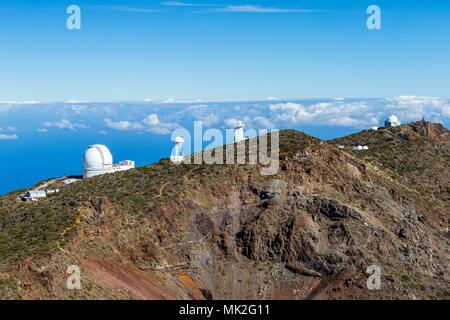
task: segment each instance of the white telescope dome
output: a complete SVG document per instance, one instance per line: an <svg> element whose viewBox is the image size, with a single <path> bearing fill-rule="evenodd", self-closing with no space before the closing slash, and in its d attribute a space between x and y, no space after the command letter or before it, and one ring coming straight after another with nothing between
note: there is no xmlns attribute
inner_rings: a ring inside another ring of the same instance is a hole
<svg viewBox="0 0 450 320"><path fill-rule="evenodd" d="M390 122L394 123L398 122L398 120L397 116L394 115L390 115L392 116L388 116L390 117L388 118Z"/></svg>
<svg viewBox="0 0 450 320"><path fill-rule="evenodd" d="M178 143L184 143L184 139L180 136L178 136L174 138L173 141L173 142Z"/></svg>
<svg viewBox="0 0 450 320"><path fill-rule="evenodd" d="M244 129L243 129L245 125L244 124L242 121L236 121L235 124L234 132L235 134L235 142L239 142L245 140L244 135Z"/></svg>
<svg viewBox="0 0 450 320"><path fill-rule="evenodd" d="M244 127L245 126L243 122L241 121L236 121L235 125L235 129L239 129Z"/></svg>
<svg viewBox="0 0 450 320"><path fill-rule="evenodd" d="M112 172L113 170L113 158L111 153L105 145L96 144L88 147L88 148L85 152L83 160L83 174L84 178L88 178L97 175Z"/></svg>

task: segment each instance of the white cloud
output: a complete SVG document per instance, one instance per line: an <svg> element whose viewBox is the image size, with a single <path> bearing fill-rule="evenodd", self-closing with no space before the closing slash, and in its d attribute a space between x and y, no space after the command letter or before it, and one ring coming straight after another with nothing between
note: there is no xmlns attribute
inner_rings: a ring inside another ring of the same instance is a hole
<svg viewBox="0 0 450 320"><path fill-rule="evenodd" d="M419 120L424 116L428 121L441 122L443 118L449 118L450 114L450 105L448 100L436 97L416 96L408 96L402 96L391 98L386 98L384 104L384 109L398 116L402 122L408 121Z"/></svg>
<svg viewBox="0 0 450 320"><path fill-rule="evenodd" d="M67 104L75 104L86 103L90 103L90 101L83 101L72 99L69 100L64 103Z"/></svg>
<svg viewBox="0 0 450 320"><path fill-rule="evenodd" d="M41 133L46 133L47 131L47 129L43 128L37 129L37 131Z"/></svg>
<svg viewBox="0 0 450 320"><path fill-rule="evenodd" d="M344 116L345 117L341 117L330 119L329 122L330 125L343 126L351 126L349 127L357 126L360 124L360 120L355 119L350 117Z"/></svg>
<svg viewBox="0 0 450 320"><path fill-rule="evenodd" d="M249 99L237 98L233 99L233 98L211 99L179 99L169 98L169 99L158 101L155 100L155 102L159 102L165 104L179 104L200 103L215 103L236 102L248 102L259 101L263 101L267 100L265 98L259 99Z"/></svg>
<svg viewBox="0 0 450 320"><path fill-rule="evenodd" d="M123 121L114 122L109 119L104 119L105 124L108 128L122 131L137 130L141 130L145 127L141 124L136 122L132 122L121 120Z"/></svg>
<svg viewBox="0 0 450 320"><path fill-rule="evenodd" d="M433 97L401 96L392 98L360 100L347 102L341 99L328 102L320 102L307 106L297 103L289 102L285 103L271 104L269 108L272 120L286 124L319 125L348 126L359 128L383 124L384 120L391 114L397 115L403 123L407 122L420 120L424 116L431 121L439 121L450 116L450 106L448 101L444 99Z"/></svg>
<svg viewBox="0 0 450 320"><path fill-rule="evenodd" d="M0 104L0 113L5 113L10 109L12 108L12 105L4 104Z"/></svg>
<svg viewBox="0 0 450 320"><path fill-rule="evenodd" d="M0 140L13 140L18 139L18 136L15 134L0 134Z"/></svg>
<svg viewBox="0 0 450 320"><path fill-rule="evenodd" d="M181 7L193 7L210 6L207 4L200 4L188 3L177 1L165 1L167 2L162 2L161 4L166 6Z"/></svg>
<svg viewBox="0 0 450 320"><path fill-rule="evenodd" d="M178 101L173 98L170 98L165 100L161 103L182 103L184 102L180 100Z"/></svg>
<svg viewBox="0 0 450 320"><path fill-rule="evenodd" d="M0 104L9 104L14 105L31 104L39 104L42 102L35 100L31 100L29 101L0 101Z"/></svg>
<svg viewBox="0 0 450 320"><path fill-rule="evenodd" d="M193 113L200 112L206 112L209 107L208 105L204 104L195 104L197 105L192 105L187 108L187 110Z"/></svg>
<svg viewBox="0 0 450 320"><path fill-rule="evenodd" d="M155 114L150 114L148 117L143 120L144 123L150 126L154 126L158 124L159 122L158 116Z"/></svg>
<svg viewBox="0 0 450 320"><path fill-rule="evenodd" d="M217 116L212 113L205 115L198 116L200 117L196 118L201 121L206 127L210 127L215 124L219 122L219 120Z"/></svg>
<svg viewBox="0 0 450 320"><path fill-rule="evenodd" d="M73 130L80 129L86 129L90 127L80 123L78 124L71 123L70 121L66 119L63 119L57 122L47 122L43 123L43 126L46 127L54 127L60 129L65 129L75 131Z"/></svg>
<svg viewBox="0 0 450 320"><path fill-rule="evenodd" d="M153 13L162 12L159 10L146 8L132 7L116 5L110 5L108 6L102 6L102 8L109 9L115 11L126 12L145 13Z"/></svg>
<svg viewBox="0 0 450 320"><path fill-rule="evenodd" d="M73 105L72 104L71 109L75 114L80 114L87 109L87 106L85 105Z"/></svg>
<svg viewBox="0 0 450 320"><path fill-rule="evenodd" d="M261 116L258 116L253 119L256 124L261 128L267 129L271 129L275 128L275 126L270 120L265 117Z"/></svg>
<svg viewBox="0 0 450 320"><path fill-rule="evenodd" d="M239 120L238 119L232 118L227 118L229 119L225 119L224 122L225 123L227 127L234 128L235 123Z"/></svg>
<svg viewBox="0 0 450 320"><path fill-rule="evenodd" d="M253 5L231 5L224 8L220 8L216 9L219 11L228 12L235 12L256 13L279 13L300 12L314 12L313 10L295 9L285 9L273 7L264 7Z"/></svg>
<svg viewBox="0 0 450 320"><path fill-rule="evenodd" d="M98 132L100 134L105 135L108 133L106 131L102 130Z"/></svg>
<svg viewBox="0 0 450 320"><path fill-rule="evenodd" d="M165 122L161 122L156 114L149 114L142 122L148 127L144 130L151 133L162 135L166 135L169 134L175 129L180 127L181 126L177 123Z"/></svg>
<svg viewBox="0 0 450 320"><path fill-rule="evenodd" d="M187 110L196 120L201 121L202 121L202 125L207 126L205 127L210 127L219 122L219 117L211 111L214 110L214 106L203 104L196 104L198 105L193 105L188 107Z"/></svg>
<svg viewBox="0 0 450 320"><path fill-rule="evenodd" d="M270 104L269 109L272 113L275 119L284 122L288 122L295 123L302 122L307 119L311 118L311 115L307 112L305 107L302 105L297 103L287 102L289 103Z"/></svg>
<svg viewBox="0 0 450 320"><path fill-rule="evenodd" d="M15 127L9 126L9 127L2 129L4 128L0 127L0 131L8 131L13 132L17 130Z"/></svg>
<svg viewBox="0 0 450 320"><path fill-rule="evenodd" d="M167 123L160 122L155 126L151 126L146 129L146 131L152 133L162 135L166 135L171 133L174 129L182 127L179 124L174 122L174 123L169 122Z"/></svg>
<svg viewBox="0 0 450 320"><path fill-rule="evenodd" d="M173 129L181 127L178 123L167 123L161 122L156 114L151 114L146 117L140 122L135 122L123 121L125 120L114 122L109 119L104 119L106 126L111 129L123 131L146 131L151 133L163 135L170 134Z"/></svg>
<svg viewBox="0 0 450 320"><path fill-rule="evenodd" d="M372 114L366 111L370 108L363 102L358 102L344 103L340 100L335 102L320 102L306 107L300 104L292 103L282 103L270 106L270 110L273 118L279 121L293 124L347 126L358 127L363 127L369 125L375 125L379 122L371 116L369 120L367 117Z"/></svg>
<svg viewBox="0 0 450 320"><path fill-rule="evenodd" d="M444 117L449 117L450 119L450 105L446 105L442 107L442 113Z"/></svg>
<svg viewBox="0 0 450 320"><path fill-rule="evenodd" d="M369 99L356 99L348 98L337 100L333 98L324 100L279 100L273 101L268 99L247 101L243 100L215 100L198 102L196 99L183 102L179 101L169 106L157 102L145 104L141 101L124 103L98 102L90 104L70 104L56 103L33 106L17 106L6 104L0 104L0 116L3 126L2 134L22 132L6 126L15 123L14 117L23 113L32 114L28 128L42 132L39 128L51 131L51 128L71 130L80 130L95 122L103 124L94 131L104 130L111 134L111 130L149 132L156 134L169 134L175 129L182 126L191 126L193 120L202 120L205 127L233 128L237 120L244 121L246 129L253 128L295 128L301 130L306 126L349 126L359 129L381 126L389 115L394 114L404 123L420 120L424 115L427 121L441 122L447 125L450 121L450 100L434 97L404 95L396 97ZM8 109L15 112L10 116L1 112ZM74 113L79 113L86 121L78 120L81 116L75 117ZM50 119L56 119L46 123Z"/></svg>
<svg viewBox="0 0 450 320"><path fill-rule="evenodd" d="M146 129L146 131L154 134L163 135L167 135L171 133L172 132L169 128L161 127L154 127Z"/></svg>

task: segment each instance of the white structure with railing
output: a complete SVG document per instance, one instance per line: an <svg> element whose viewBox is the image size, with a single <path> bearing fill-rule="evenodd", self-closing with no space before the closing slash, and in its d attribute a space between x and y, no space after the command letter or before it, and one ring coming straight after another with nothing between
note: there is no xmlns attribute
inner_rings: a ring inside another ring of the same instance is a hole
<svg viewBox="0 0 450 320"><path fill-rule="evenodd" d="M83 178L89 178L98 175L120 171L128 170L136 167L134 161L128 160L122 161L117 164L113 164L113 158L111 153L105 145L96 144L88 147L88 148L85 152L83 162Z"/></svg>

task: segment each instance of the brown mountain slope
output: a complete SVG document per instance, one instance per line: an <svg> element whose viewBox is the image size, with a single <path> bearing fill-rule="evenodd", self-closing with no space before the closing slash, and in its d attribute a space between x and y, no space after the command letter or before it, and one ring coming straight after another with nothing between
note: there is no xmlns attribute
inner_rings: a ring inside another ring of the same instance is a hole
<svg viewBox="0 0 450 320"><path fill-rule="evenodd" d="M363 132L365 141L373 139L373 147L364 155L337 148L333 145L293 130L280 131L280 169L276 176L261 176L260 165L173 165L166 159L156 164L127 171L90 178L65 187L58 193L32 204L16 201L17 191L0 198L0 296L4 298L85 299L109 298L164 299L333 299L448 298L449 270L449 242L447 224L448 190L422 184L416 189L407 172L398 170L400 163L390 167L381 155L383 146L376 146L379 132ZM421 141L421 148L436 150L436 161L427 164L433 179L439 176L438 185L448 186L448 130L442 127L442 135L424 137L419 131L403 144ZM69 265L78 265L81 270L81 290L66 289L66 270ZM366 268L372 264L381 268L381 290L368 290ZM391 156L394 163L403 160ZM389 144L383 148L392 149Z"/></svg>
<svg viewBox="0 0 450 320"><path fill-rule="evenodd" d="M435 226L442 229L448 227L448 209L450 198L450 174L448 169L450 160L450 132L440 124L421 121L391 128L381 128L376 131L364 131L345 137L329 141L336 145L345 145L348 153L367 163L373 164L397 181L418 192L426 205L427 215ZM370 149L364 152L351 150L352 145L367 145Z"/></svg>

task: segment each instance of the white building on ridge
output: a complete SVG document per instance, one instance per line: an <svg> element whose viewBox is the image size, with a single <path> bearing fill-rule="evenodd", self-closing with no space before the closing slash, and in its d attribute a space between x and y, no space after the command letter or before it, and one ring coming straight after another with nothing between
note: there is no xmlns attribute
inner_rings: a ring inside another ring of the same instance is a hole
<svg viewBox="0 0 450 320"><path fill-rule="evenodd" d="M28 191L26 197L27 198L33 201L35 201L39 198L43 198L47 196L47 194L45 190L30 190L32 191Z"/></svg>
<svg viewBox="0 0 450 320"><path fill-rule="evenodd" d="M114 172L119 171L123 171L135 168L135 161L127 160L123 160L125 161L122 161L117 164L113 164L113 170Z"/></svg>
<svg viewBox="0 0 450 320"><path fill-rule="evenodd" d="M173 141L175 144L174 150L174 154L170 157L170 159L172 162L177 164L182 162L184 158L182 154L182 146L184 142L184 139L180 136L178 136L174 138Z"/></svg>
<svg viewBox="0 0 450 320"><path fill-rule="evenodd" d="M47 190L42 189L39 189L35 190L29 190L24 198L25 201L31 200L32 201L36 201L40 198L44 198L48 196L50 194L56 193L60 191L59 189L53 189Z"/></svg>
<svg viewBox="0 0 450 320"><path fill-rule="evenodd" d="M71 178L69 178L62 181L62 182L67 185L70 184L74 183L75 182L79 181L79 179Z"/></svg>
<svg viewBox="0 0 450 320"><path fill-rule="evenodd" d="M364 146L358 145L358 146L353 148L352 150L358 151L363 150L367 150L369 149L368 146Z"/></svg>
<svg viewBox="0 0 450 320"><path fill-rule="evenodd" d="M239 142L243 140L245 140L244 135L244 129L243 129L245 125L244 124L242 121L237 121L235 124L235 142Z"/></svg>
<svg viewBox="0 0 450 320"><path fill-rule="evenodd" d="M386 121L385 119L385 127L393 127L401 125L401 123L399 119L394 115L390 115Z"/></svg>
<svg viewBox="0 0 450 320"><path fill-rule="evenodd" d="M113 164L113 158L111 153L105 145L96 144L88 147L88 148L85 152L83 160L83 178L89 178L94 176L118 171L122 171L131 169L135 167L134 161L127 160L121 162L117 164Z"/></svg>

